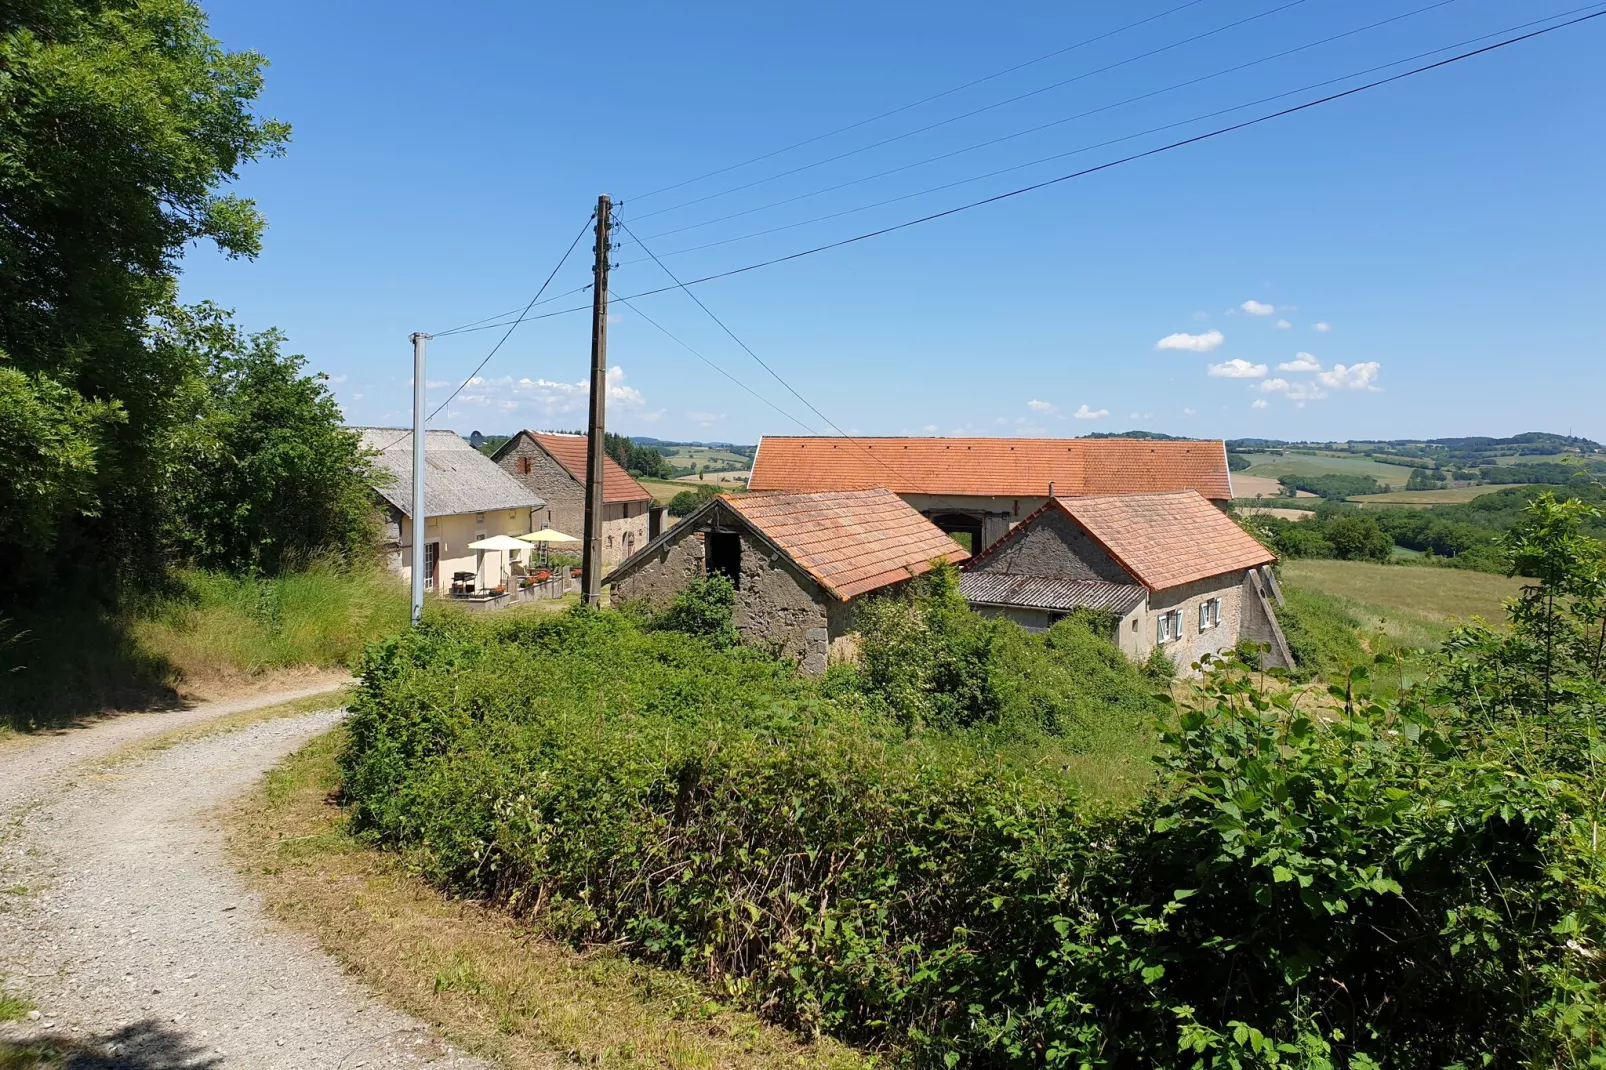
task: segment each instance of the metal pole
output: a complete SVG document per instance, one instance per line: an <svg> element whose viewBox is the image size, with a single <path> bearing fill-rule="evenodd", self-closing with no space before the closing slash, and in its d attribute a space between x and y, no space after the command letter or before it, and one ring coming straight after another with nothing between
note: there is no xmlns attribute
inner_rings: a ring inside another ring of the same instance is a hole
<svg viewBox="0 0 1606 1070"><path fill-rule="evenodd" d="M600 606L604 504L605 410L606 404L608 284L611 218L611 199L605 194L599 197L596 212L596 236L593 299L593 311L586 495L584 514L582 580L584 603L592 607Z"/></svg>
<svg viewBox="0 0 1606 1070"><path fill-rule="evenodd" d="M413 460L411 575L411 623L417 626L422 612L425 584L425 538L427 523L425 506L426 378L426 347L431 335L419 332L410 335L414 348Z"/></svg>

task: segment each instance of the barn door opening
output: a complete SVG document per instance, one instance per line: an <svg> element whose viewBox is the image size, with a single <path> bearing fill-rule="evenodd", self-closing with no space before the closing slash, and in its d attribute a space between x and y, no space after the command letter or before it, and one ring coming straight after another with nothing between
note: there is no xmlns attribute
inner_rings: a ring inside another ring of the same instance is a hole
<svg viewBox="0 0 1606 1070"><path fill-rule="evenodd" d="M740 589L741 563L742 546L739 532L717 531L707 532L707 557L706 570L709 575L722 574L728 578L735 589Z"/></svg>

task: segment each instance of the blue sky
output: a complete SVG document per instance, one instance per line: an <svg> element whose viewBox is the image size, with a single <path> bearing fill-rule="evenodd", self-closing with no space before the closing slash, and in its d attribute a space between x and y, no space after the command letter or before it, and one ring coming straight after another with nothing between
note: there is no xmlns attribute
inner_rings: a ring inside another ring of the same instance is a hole
<svg viewBox="0 0 1606 1070"><path fill-rule="evenodd" d="M651 197L653 191L844 126L1182 5L1184 0L1058 4L619 4L607 6L211 0L214 35L271 59L262 109L295 127L287 156L250 166L238 183L270 220L264 255L248 263L196 248L186 261L183 296L232 306L247 329L278 326L331 382L353 423L397 424L408 417L412 330L436 332L524 305L580 228L600 192L616 197L623 221L683 279L741 267L1059 175L1369 80L1343 76L1569 10L1583 0L1455 0L1366 32L1131 103L1134 98L1425 7L1435 0L1202 0L1148 23L835 137ZM1606 210L1603 206L1606 17L1346 100L880 238L696 287L703 302L836 426L852 433L1078 434L1141 427L1185 435L1338 438L1568 432L1606 440L1602 326ZM830 427L752 360L682 293L641 298L639 309L796 420L756 400L621 305L610 327L610 428L633 434L740 441ZM589 325L583 311L525 323L434 426L490 432L583 425ZM430 350L433 405L475 367L502 330L442 336ZM611 287L624 296L664 286L665 275L624 234ZM555 295L589 283L585 240L551 285ZM743 236L957 182L964 185L757 237ZM1072 78L1070 83L874 148L873 143ZM1185 120L1333 79L1335 84L1201 122ZM975 176L1126 137L1124 141L974 182ZM1050 122L1056 126L929 163L920 162ZM575 293L545 312L586 303Z"/></svg>

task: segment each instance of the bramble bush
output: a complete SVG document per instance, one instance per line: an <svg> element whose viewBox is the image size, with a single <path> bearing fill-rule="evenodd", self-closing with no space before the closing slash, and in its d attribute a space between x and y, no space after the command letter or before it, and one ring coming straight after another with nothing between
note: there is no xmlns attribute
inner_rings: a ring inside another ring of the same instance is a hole
<svg viewBox="0 0 1606 1070"><path fill-rule="evenodd" d="M614 614L579 610L556 620L433 622L372 649L342 762L353 823L376 842L409 851L430 878L461 893L496 901L577 944L608 942L683 971L803 1033L827 1032L919 1066L1436 1067L1606 1065L1600 981L1599 760L1562 761L1594 728L1562 734L1549 750L1531 745L1545 696L1577 726L1600 719L1592 586L1567 572L1565 599L1534 591L1534 612L1553 612L1549 687L1502 690L1503 715L1458 703L1456 686L1479 683L1447 670L1438 691L1386 705L1289 689L1267 692L1245 662L1215 663L1190 707L1162 722L1154 783L1137 803L1120 807L1083 793L1057 762L1020 760L1017 743L1047 730L1037 706L1013 736L998 681L1048 670L1062 636L1074 649L1095 632L1077 621L1037 638L966 618L935 579L928 596L878 607L862 666L816 685L766 655ZM1545 545L1567 535L1564 522L1535 524L1525 537Z"/></svg>

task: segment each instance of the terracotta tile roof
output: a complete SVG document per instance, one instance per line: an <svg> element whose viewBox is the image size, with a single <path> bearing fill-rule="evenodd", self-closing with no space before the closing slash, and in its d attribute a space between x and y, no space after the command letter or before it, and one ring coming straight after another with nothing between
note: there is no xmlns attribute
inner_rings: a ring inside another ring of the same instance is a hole
<svg viewBox="0 0 1606 1070"><path fill-rule="evenodd" d="M720 500L841 602L928 571L933 560L942 556L956 565L971 556L948 536L893 493L881 489L825 493L755 493L721 496Z"/></svg>
<svg viewBox="0 0 1606 1070"><path fill-rule="evenodd" d="M522 433L528 436L551 456L575 479L583 486L586 478L587 460L587 440L585 436L532 432L527 430ZM610 457L605 457L603 481L605 503L611 504L649 500L653 496Z"/></svg>
<svg viewBox="0 0 1606 1070"><path fill-rule="evenodd" d="M1228 500L1232 494L1223 442L1132 439L911 438L853 438L766 436L761 440L749 486L755 490L821 491L883 487L901 493L1007 496L1045 496L1052 481L1057 495L1122 494L1193 490L1212 500Z"/></svg>
<svg viewBox="0 0 1606 1070"><path fill-rule="evenodd" d="M1273 554L1199 493L1186 491L1172 494L1146 494L1061 498L1054 502L1076 521L1122 565L1149 589L1157 591L1217 575L1244 570L1275 561Z"/></svg>

